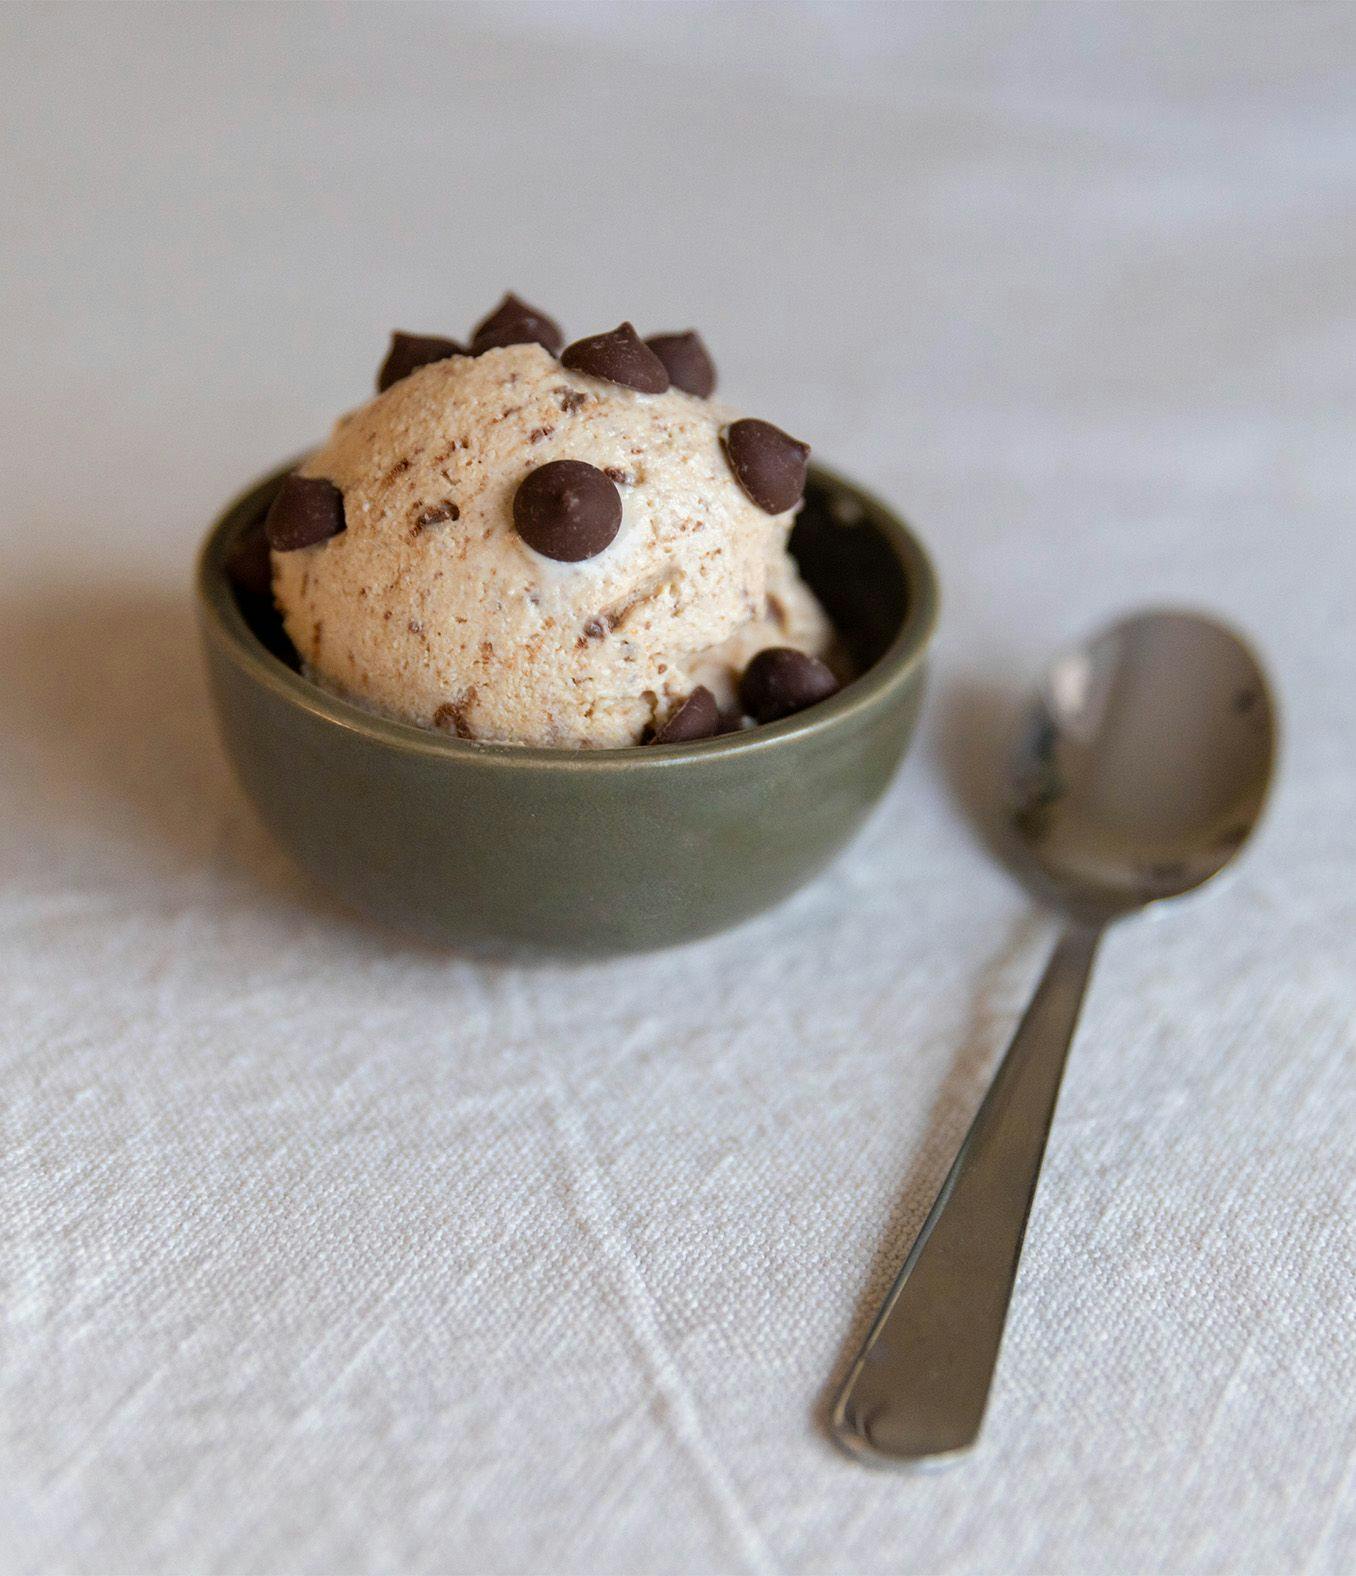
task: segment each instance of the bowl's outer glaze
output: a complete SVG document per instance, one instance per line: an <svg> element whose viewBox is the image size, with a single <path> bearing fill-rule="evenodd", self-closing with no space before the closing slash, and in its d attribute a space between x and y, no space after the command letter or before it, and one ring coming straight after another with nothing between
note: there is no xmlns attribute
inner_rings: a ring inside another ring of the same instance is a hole
<svg viewBox="0 0 1356 1576"><path fill-rule="evenodd" d="M198 606L213 699L226 748L244 790L277 840L324 886L364 913L433 942L480 953L598 956L659 947L702 937L751 916L797 890L847 842L884 791L912 735L923 697L926 646L936 619L936 590L931 568L917 540L883 506L822 470L813 477L819 488L844 499L890 547L907 585L907 608L900 631L879 663L829 701L783 723L693 745L575 753L475 744L370 715L321 691L266 650L243 617L222 565L230 547L267 501L282 472L238 500L212 530L199 561Z"/></svg>

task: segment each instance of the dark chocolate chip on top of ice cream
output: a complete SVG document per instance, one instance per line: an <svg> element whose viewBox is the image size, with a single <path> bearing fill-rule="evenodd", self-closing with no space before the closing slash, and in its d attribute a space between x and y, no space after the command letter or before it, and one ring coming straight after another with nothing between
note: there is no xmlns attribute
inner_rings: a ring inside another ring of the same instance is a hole
<svg viewBox="0 0 1356 1576"><path fill-rule="evenodd" d="M394 331L388 354L378 374L377 387L379 394L421 367L441 361L455 355L467 355L466 350L454 341L440 337L407 334L401 331Z"/></svg>
<svg viewBox="0 0 1356 1576"><path fill-rule="evenodd" d="M759 652L748 665L740 682L739 697L745 711L759 723L769 723L798 712L834 694L839 688L838 681L825 663L806 653L789 647L772 647Z"/></svg>
<svg viewBox="0 0 1356 1576"><path fill-rule="evenodd" d="M663 363L673 386L696 397L708 398L715 390L717 379L715 366L702 340L694 329L683 332L659 334L645 338L645 343Z"/></svg>
<svg viewBox="0 0 1356 1576"><path fill-rule="evenodd" d="M510 292L503 298L498 307L476 327L471 344L472 355L479 355L491 349L526 343L539 343L553 355L559 354L564 338L559 326L549 317Z"/></svg>
<svg viewBox="0 0 1356 1576"><path fill-rule="evenodd" d="M597 377L643 393L656 394L666 392L670 385L669 375L662 360L638 335L631 322L623 322L616 329L581 339L568 346L561 355L561 364L569 370Z"/></svg>
<svg viewBox="0 0 1356 1576"><path fill-rule="evenodd" d="M622 508L615 484L598 468L580 460L559 460L531 470L516 490L513 503L515 529L528 546L550 559L574 563L596 556L612 542L621 524Z"/></svg>
<svg viewBox="0 0 1356 1576"><path fill-rule="evenodd" d="M727 459L739 485L754 504L769 514L783 513L798 504L804 492L810 448L770 423L756 419L741 419L731 424L722 435Z"/></svg>
<svg viewBox="0 0 1356 1576"><path fill-rule="evenodd" d="M343 494L333 482L323 478L303 477L294 473L285 479L266 517L265 528L270 547L277 552L290 552L315 545L343 532L346 526Z"/></svg>

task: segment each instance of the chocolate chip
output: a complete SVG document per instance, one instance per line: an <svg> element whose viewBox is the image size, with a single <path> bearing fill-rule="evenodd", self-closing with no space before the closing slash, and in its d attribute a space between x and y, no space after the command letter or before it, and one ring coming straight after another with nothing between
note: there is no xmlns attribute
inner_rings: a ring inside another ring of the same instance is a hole
<svg viewBox="0 0 1356 1576"><path fill-rule="evenodd" d="M476 327L471 346L472 355L479 355L490 349L528 343L539 343L553 355L558 354L563 343L563 334L555 322L510 292L503 299L497 308Z"/></svg>
<svg viewBox="0 0 1356 1576"><path fill-rule="evenodd" d="M714 391L717 379L715 366L702 340L694 329L685 332L655 335L647 338L645 343L663 363L673 386L698 397L709 397Z"/></svg>
<svg viewBox="0 0 1356 1576"><path fill-rule="evenodd" d="M303 477L294 473L285 479L269 511L265 524L269 544L275 551L286 552L312 546L344 531L346 527L343 495L338 487L328 479Z"/></svg>
<svg viewBox="0 0 1356 1576"><path fill-rule="evenodd" d="M831 670L821 661L793 648L773 647L759 652L747 666L739 685L739 697L744 710L759 723L769 723L798 712L834 694L840 688Z"/></svg>
<svg viewBox="0 0 1356 1576"><path fill-rule="evenodd" d="M446 359L454 355L467 355L466 350L454 341L442 337L412 335L396 330L392 335L390 350L378 373L377 390L381 393L420 367Z"/></svg>
<svg viewBox="0 0 1356 1576"><path fill-rule="evenodd" d="M710 690L703 686L698 686L672 715L650 742L654 744L675 744L709 737L717 733L720 723L719 708Z"/></svg>
<svg viewBox="0 0 1356 1576"><path fill-rule="evenodd" d="M573 413L582 407L588 400L588 395L582 392L561 387L555 391L562 411L566 413Z"/></svg>
<svg viewBox="0 0 1356 1576"><path fill-rule="evenodd" d="M237 539L227 554L224 565L227 576L236 590L246 595L263 598L272 595L272 564L268 539L264 532L263 520L251 524Z"/></svg>
<svg viewBox="0 0 1356 1576"><path fill-rule="evenodd" d="M579 340L568 346L561 355L561 364L570 370L597 377L645 393L664 393L669 387L669 376L662 361L640 338L630 322L624 322L614 330Z"/></svg>
<svg viewBox="0 0 1356 1576"><path fill-rule="evenodd" d="M622 511L617 489L599 469L579 460L552 461L530 472L516 490L513 506L515 528L524 541L536 551L557 561L576 562L593 557L609 545L620 527Z"/></svg>
<svg viewBox="0 0 1356 1576"><path fill-rule="evenodd" d="M805 484L809 446L794 439L772 424L756 419L743 419L732 423L722 436L728 461L740 486L753 503L768 513L777 514L791 509L801 499Z"/></svg>
<svg viewBox="0 0 1356 1576"><path fill-rule="evenodd" d="M618 486L631 485L631 475L621 467L610 466L604 468L604 474Z"/></svg>

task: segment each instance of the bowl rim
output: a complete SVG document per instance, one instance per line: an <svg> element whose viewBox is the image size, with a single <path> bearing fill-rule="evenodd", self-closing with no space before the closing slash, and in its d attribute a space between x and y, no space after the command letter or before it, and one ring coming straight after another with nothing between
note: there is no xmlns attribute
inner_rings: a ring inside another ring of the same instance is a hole
<svg viewBox="0 0 1356 1576"><path fill-rule="evenodd" d="M867 670L826 700L781 721L707 739L676 744L571 749L458 739L372 711L330 693L291 668L263 645L242 614L225 568L226 551L245 515L256 512L259 498L301 462L294 460L252 483L226 507L211 526L196 558L195 585L199 609L212 633L234 661L253 681L315 718L384 746L469 766L498 767L511 764L565 772L672 768L788 748L798 740L843 727L876 709L908 681L923 658L935 632L939 610L939 587L930 556L911 527L882 500L825 465L811 463L810 480L848 495L887 542L904 572L909 597L903 621L885 652Z"/></svg>

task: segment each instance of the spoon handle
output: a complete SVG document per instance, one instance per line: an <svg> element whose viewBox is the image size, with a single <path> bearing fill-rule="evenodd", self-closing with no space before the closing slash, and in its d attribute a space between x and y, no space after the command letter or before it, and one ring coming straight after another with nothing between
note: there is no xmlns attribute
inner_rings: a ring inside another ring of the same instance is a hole
<svg viewBox="0 0 1356 1576"><path fill-rule="evenodd" d="M978 1436L997 1358L1028 1219L1067 1056L1100 937L1100 929L1071 926L1062 936L927 1218L848 1375L833 1409L832 1429L842 1445L873 1464L917 1464L966 1451Z"/></svg>

